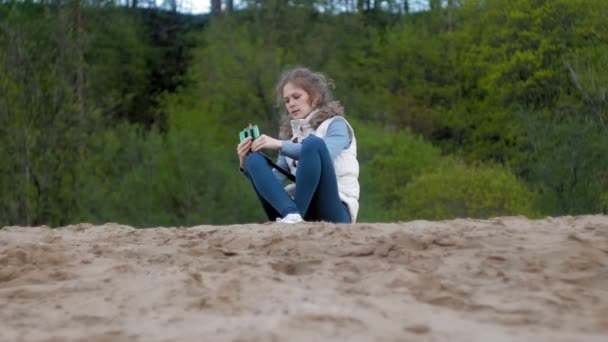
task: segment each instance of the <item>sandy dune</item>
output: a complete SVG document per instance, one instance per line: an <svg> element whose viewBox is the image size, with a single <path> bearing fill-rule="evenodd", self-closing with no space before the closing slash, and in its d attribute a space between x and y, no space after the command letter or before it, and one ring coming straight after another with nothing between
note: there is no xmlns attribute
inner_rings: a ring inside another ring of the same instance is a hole
<svg viewBox="0 0 608 342"><path fill-rule="evenodd" d="M608 341L608 215L531 219L507 217L484 220L463 219L440 222L416 221L407 223L339 225L322 223L245 225L139 229L113 224L98 226L82 224L55 229L44 227L5 227L0 230L0 341L462 341Z"/></svg>

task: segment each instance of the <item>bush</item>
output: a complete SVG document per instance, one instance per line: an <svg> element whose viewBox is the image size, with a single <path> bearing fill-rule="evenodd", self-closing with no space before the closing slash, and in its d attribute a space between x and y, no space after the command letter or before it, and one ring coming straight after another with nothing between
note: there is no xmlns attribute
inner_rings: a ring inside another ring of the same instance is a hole
<svg viewBox="0 0 608 342"><path fill-rule="evenodd" d="M536 216L532 206L535 194L528 190L526 186L509 171L501 167L484 165L468 166L461 162L449 160L434 172L421 175L400 189L399 206L393 207L393 214L400 220L423 219L449 219L461 217L487 218L495 216L514 215Z"/></svg>
<svg viewBox="0 0 608 342"><path fill-rule="evenodd" d="M349 119L355 130L357 140L358 158L360 165L360 176L361 194L360 199L361 207L358 221L390 221L395 219L396 204L400 195L399 189L403 187L414 178L425 172L430 172L439 162L441 158L439 149L426 142L420 137L406 130L394 132L389 128L371 124L362 124L354 120Z"/></svg>

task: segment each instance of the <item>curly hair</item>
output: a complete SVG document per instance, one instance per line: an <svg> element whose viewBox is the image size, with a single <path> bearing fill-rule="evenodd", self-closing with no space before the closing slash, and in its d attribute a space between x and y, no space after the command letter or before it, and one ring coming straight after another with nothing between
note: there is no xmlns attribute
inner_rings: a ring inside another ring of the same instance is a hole
<svg viewBox="0 0 608 342"><path fill-rule="evenodd" d="M339 102L333 101L330 88L335 88L333 80L327 78L324 74L312 71L307 68L298 67L293 69L285 71L281 76L275 87L275 98L277 107L282 108L281 115L281 120L279 136L282 139L291 139L292 133L290 123L291 119L284 105L283 88L287 83L291 83L301 88L308 93L310 97L316 99L316 103L313 106L315 110L318 108L319 112L310 123L314 130L325 120L335 116L344 116L344 111Z"/></svg>

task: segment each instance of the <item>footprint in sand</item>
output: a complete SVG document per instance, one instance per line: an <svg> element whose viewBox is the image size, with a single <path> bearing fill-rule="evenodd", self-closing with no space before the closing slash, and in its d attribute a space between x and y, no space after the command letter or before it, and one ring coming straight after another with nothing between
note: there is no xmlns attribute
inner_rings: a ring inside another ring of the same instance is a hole
<svg viewBox="0 0 608 342"><path fill-rule="evenodd" d="M273 270L292 276L310 274L314 272L314 267L322 263L318 260L312 260L314 261L296 262L271 262L270 265Z"/></svg>

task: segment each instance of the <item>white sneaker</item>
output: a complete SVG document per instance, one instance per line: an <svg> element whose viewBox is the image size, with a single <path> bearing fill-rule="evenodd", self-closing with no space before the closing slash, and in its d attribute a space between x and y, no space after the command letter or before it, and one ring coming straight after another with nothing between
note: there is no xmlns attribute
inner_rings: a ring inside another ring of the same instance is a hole
<svg viewBox="0 0 608 342"><path fill-rule="evenodd" d="M291 213L293 214L289 214L283 218L277 218L276 221L281 223L294 224L302 222L304 222L304 221L300 214L296 213Z"/></svg>

